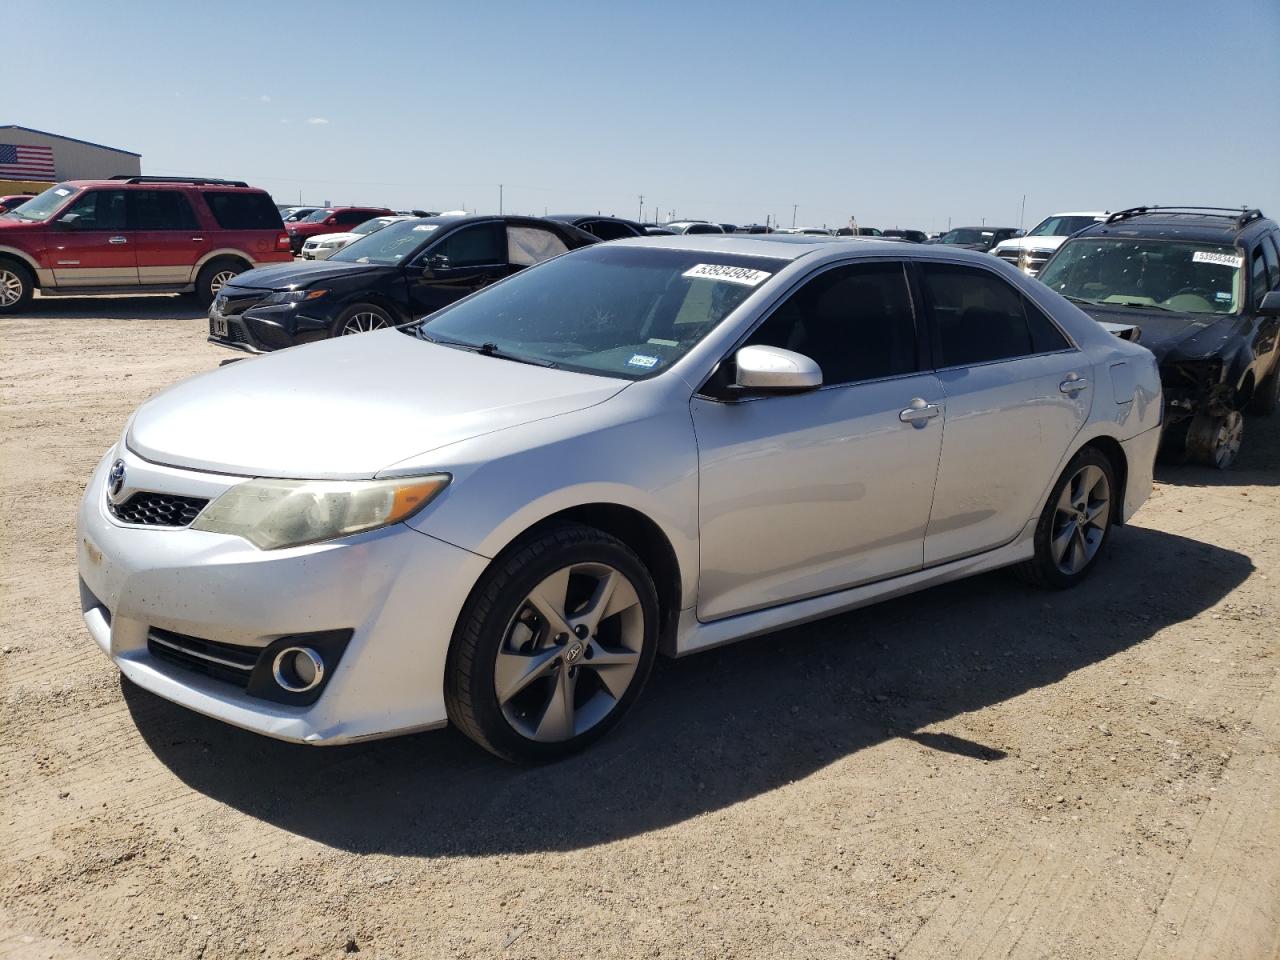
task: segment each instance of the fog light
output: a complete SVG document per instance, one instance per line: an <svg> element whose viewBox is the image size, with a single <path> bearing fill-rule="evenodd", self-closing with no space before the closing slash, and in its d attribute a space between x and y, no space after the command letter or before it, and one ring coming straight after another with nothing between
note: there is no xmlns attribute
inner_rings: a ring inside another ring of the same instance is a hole
<svg viewBox="0 0 1280 960"><path fill-rule="evenodd" d="M307 647L286 647L276 655L273 665L273 675L277 684L286 691L293 693L304 693L314 689L322 682L324 675L324 663L317 652Z"/></svg>

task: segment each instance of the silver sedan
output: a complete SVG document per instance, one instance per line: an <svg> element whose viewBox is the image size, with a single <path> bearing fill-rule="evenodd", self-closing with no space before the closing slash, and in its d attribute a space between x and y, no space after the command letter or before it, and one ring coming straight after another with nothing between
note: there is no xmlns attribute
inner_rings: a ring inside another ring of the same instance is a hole
<svg viewBox="0 0 1280 960"><path fill-rule="evenodd" d="M1152 354L1107 332L1070 303L997 259L956 249L863 240L683 236L619 241L566 254L493 285L413 325L281 352L191 378L143 404L93 473L78 515L78 546L83 614L92 638L134 683L199 712L281 739L329 745L453 724L494 753L513 759L554 759L606 733L638 697L657 652L678 656L1008 565L1043 587L1070 588L1090 573L1106 540L1149 496L1163 400Z"/></svg>

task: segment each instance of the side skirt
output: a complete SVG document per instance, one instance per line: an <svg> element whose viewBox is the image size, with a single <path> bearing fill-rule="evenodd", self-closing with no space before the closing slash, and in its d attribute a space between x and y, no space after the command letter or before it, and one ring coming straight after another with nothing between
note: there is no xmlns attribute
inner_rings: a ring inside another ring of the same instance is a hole
<svg viewBox="0 0 1280 960"><path fill-rule="evenodd" d="M1033 537L1038 518L1033 518L1011 543L991 551L889 579L799 601L708 622L698 621L695 606L682 611L676 634L674 655L678 657L841 613L948 582L1018 563L1032 557L1034 553Z"/></svg>
<svg viewBox="0 0 1280 960"><path fill-rule="evenodd" d="M40 288L41 297L101 295L106 294L143 294L190 293L195 289L192 283L180 284L134 284L95 286L76 286L54 287L46 285Z"/></svg>

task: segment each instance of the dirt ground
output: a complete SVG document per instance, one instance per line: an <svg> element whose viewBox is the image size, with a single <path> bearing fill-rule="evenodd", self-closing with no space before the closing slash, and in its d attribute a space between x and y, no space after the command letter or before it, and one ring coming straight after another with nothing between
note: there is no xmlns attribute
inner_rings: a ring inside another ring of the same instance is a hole
<svg viewBox="0 0 1280 960"><path fill-rule="evenodd" d="M1280 419L1248 421L1239 469L1162 468L1154 495L1132 525L1117 532L1095 577L1072 593L1040 593L1001 572L658 667L629 722L584 756L544 769L506 766L449 731L337 749L287 746L207 720L124 683L90 640L79 616L73 530L82 484L135 405L177 379L215 366L228 355L205 342L199 311L172 297L38 301L34 316L0 321L0 958L424 957L938 958L1139 958L1143 960L1271 960L1280 954Z"/></svg>

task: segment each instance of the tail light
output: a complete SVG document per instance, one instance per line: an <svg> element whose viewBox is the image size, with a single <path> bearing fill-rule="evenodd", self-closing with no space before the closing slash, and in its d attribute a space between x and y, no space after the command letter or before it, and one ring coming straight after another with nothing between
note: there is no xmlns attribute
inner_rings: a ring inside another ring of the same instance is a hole
<svg viewBox="0 0 1280 960"><path fill-rule="evenodd" d="M281 251L288 251L291 249L290 244L290 239L288 233L282 233L278 235L276 243L276 250Z"/></svg>

